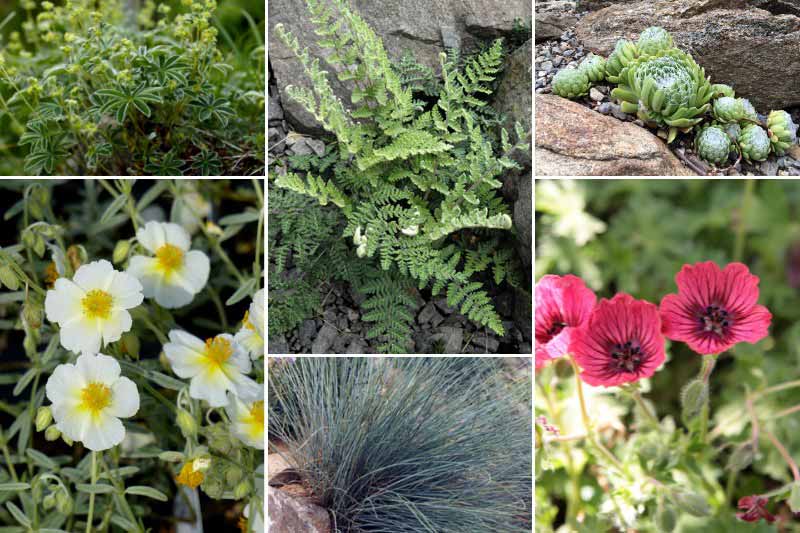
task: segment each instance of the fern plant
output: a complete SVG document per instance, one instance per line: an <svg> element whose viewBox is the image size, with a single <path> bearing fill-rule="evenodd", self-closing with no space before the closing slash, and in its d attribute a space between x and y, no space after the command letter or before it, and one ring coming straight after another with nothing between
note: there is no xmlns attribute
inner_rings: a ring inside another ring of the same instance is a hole
<svg viewBox="0 0 800 533"><path fill-rule="evenodd" d="M262 31L243 46L254 52L243 68L230 65L240 54L239 49L225 52L217 45L218 29L212 25L217 0L183 1L172 14L170 5L146 0L137 17L130 17L125 0L65 0L62 5L42 1L40 13L32 13L35 3L22 3L27 21L22 24L23 34L13 31L0 57L0 172L31 174L119 175L138 174L177 175L189 174L264 175L264 68Z"/></svg>
<svg viewBox="0 0 800 533"><path fill-rule="evenodd" d="M449 303L475 322L503 335L503 324L478 274L493 264L496 282L513 281L512 254L499 251L493 230L510 231L513 222L499 192L501 174L518 166L510 157L515 150L527 150L523 128L517 123L514 143L505 128L495 135L486 119L491 85L501 71L504 53L500 39L458 68L442 53L440 84L425 83L404 61L399 69L392 65L380 39L345 0L306 0L321 46L332 52L325 58L338 72L339 79L352 83L351 109L334 95L327 73L291 33L278 24L274 30L302 64L313 88L287 87L288 94L310 112L323 127L335 137L335 160L321 172L280 171L273 176L275 185L315 199L319 204L336 206L344 221L342 237L352 241L351 250L370 265L374 279L360 281L369 297L367 316L376 323L373 332L398 340L402 337L399 327L410 322L408 313L397 309L414 305L403 293L409 281L434 293L445 292ZM406 352L407 342L388 341L384 349ZM490 253L489 260L474 255ZM433 97L425 93L437 88Z"/></svg>
<svg viewBox="0 0 800 533"><path fill-rule="evenodd" d="M286 444L285 460L301 475L304 485L311 489L315 498L333 514L335 531L415 533L422 531L449 533L472 531L522 532L531 530L531 415L525 401L519 402L513 389L499 377L498 361L491 358L298 358L293 362L274 363L269 370L269 438Z"/></svg>

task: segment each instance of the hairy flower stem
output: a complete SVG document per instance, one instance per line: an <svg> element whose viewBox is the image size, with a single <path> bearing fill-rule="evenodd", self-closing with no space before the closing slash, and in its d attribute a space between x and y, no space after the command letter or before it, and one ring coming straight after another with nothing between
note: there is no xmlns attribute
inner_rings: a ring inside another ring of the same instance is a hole
<svg viewBox="0 0 800 533"><path fill-rule="evenodd" d="M746 230L745 220L752 199L755 180L751 179L746 179L745 188L743 194L741 210L739 216L739 222L737 229L733 257L734 261L741 261L743 255Z"/></svg>
<svg viewBox="0 0 800 533"><path fill-rule="evenodd" d="M622 474L627 478L631 479L630 475L625 468L613 454L613 453L602 444L595 434L586 407L582 384L579 374L580 370L574 358L570 354L568 356L574 372L578 397L583 421L589 440L612 465Z"/></svg>
<svg viewBox="0 0 800 533"><path fill-rule="evenodd" d="M701 370L701 376L704 382L708 385L712 373L715 367L718 356L718 354L712 354L703 357L703 362ZM700 433L701 439L704 443L708 434L709 411L709 399L707 399L701 410L701 422Z"/></svg>
<svg viewBox="0 0 800 533"><path fill-rule="evenodd" d="M89 506L85 533L92 533L92 525L94 510L95 495L93 491L89 496ZM91 485L94 486L97 482L97 452L92 451L91 458Z"/></svg>
<svg viewBox="0 0 800 533"><path fill-rule="evenodd" d="M765 428L763 431L767 436L783 458L790 468L795 482L800 482L800 471L796 463L781 442L776 438L774 434Z"/></svg>

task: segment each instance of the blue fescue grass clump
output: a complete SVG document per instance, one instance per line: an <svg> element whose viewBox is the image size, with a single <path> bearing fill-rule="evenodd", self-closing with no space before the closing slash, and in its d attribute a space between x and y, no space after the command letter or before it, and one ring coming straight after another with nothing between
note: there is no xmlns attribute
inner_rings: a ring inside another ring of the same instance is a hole
<svg viewBox="0 0 800 533"><path fill-rule="evenodd" d="M336 532L463 532L480 531L503 532L531 531L531 411L500 375L500 367L479 358L406 358L393 360L368 358L300 358L293 362L280 364L270 369L269 388L270 441L280 440L289 448L287 459L311 489L316 500L331 511Z"/></svg>

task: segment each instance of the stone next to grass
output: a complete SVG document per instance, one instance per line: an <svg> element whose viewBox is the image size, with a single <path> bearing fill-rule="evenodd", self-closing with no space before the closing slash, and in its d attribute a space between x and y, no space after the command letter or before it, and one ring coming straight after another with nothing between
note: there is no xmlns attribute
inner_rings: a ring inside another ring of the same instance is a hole
<svg viewBox="0 0 800 533"><path fill-rule="evenodd" d="M268 503L268 529L270 533L331 533L330 517L325 509L299 497L295 497L268 485L267 489Z"/></svg>

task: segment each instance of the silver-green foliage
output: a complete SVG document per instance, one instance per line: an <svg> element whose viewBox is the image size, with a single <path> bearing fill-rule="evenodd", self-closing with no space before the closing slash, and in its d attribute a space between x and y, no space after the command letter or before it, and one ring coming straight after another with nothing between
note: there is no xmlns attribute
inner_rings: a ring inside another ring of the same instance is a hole
<svg viewBox="0 0 800 533"><path fill-rule="evenodd" d="M498 360L466 358L299 358L292 362L281 362L271 368L269 375L269 437L287 444L286 459L333 516L338 531L414 533L428 531L447 533L474 531L522 532L531 530L531 457L530 380L520 380L527 386L525 395L500 377Z"/></svg>
<svg viewBox="0 0 800 533"><path fill-rule="evenodd" d="M497 144L485 127L484 113L491 85L501 70L503 47L499 40L458 69L442 54L441 85L426 84L439 89L428 108L414 98L415 81L402 78L390 60L379 37L344 0L306 0L321 46L331 51L325 58L338 72L339 79L352 84L351 109L334 94L327 73L293 35L277 24L275 32L296 55L312 83L312 88L287 87L288 94L314 116L324 128L335 136L336 163L324 174L285 172L276 177L275 185L315 198L321 205L334 204L345 219L344 237L353 238L358 258L371 258L380 268L414 280L420 288L431 286L437 291L446 288L453 304L472 320L501 334L504 328L483 286L466 274L462 263L469 246L453 237L468 228L479 232L490 229L510 230L512 223L506 204L501 200L499 176L518 166L510 156L515 150L526 149L526 134L518 124L515 133L519 140L513 143L504 129Z"/></svg>

